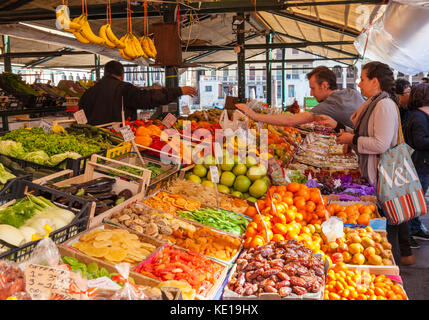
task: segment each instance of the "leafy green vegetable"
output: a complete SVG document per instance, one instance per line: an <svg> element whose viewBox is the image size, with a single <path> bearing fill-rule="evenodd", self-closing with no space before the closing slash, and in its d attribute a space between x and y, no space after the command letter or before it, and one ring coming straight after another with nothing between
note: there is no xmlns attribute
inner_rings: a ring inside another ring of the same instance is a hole
<svg viewBox="0 0 429 320"><path fill-rule="evenodd" d="M155 165L148 163L150 164L145 165L137 164L135 165L151 171L151 178L154 178L165 172L165 170ZM124 165L116 168L116 169L131 173L132 174L139 176L141 176L143 172L144 171L140 170ZM113 169L108 172L118 175L119 173Z"/></svg>
<svg viewBox="0 0 429 320"><path fill-rule="evenodd" d="M16 142L12 140L8 140L3 137L3 141L0 141L0 153L10 156L18 158L22 158L25 154L25 150L20 142Z"/></svg>
<svg viewBox="0 0 429 320"><path fill-rule="evenodd" d="M210 226L224 231L242 235L245 231L249 222L248 220L234 212L229 211L220 209L203 208L195 211L178 211L178 215L185 218L198 222L202 224Z"/></svg>
<svg viewBox="0 0 429 320"><path fill-rule="evenodd" d="M3 165L3 164L0 163L0 183L4 184L9 180L14 178L17 177L8 171L6 169Z"/></svg>
<svg viewBox="0 0 429 320"><path fill-rule="evenodd" d="M23 160L24 160L40 164L45 164L50 158L44 151L40 150L41 151L36 151L30 152L26 154L23 156Z"/></svg>

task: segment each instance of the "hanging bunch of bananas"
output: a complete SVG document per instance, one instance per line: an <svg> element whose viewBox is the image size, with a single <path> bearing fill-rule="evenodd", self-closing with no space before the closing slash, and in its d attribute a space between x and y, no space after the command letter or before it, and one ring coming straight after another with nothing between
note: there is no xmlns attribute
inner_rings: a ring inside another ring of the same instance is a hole
<svg viewBox="0 0 429 320"><path fill-rule="evenodd" d="M124 49L125 47L125 43L117 38L113 32L111 28L111 24L105 24L100 28L99 32L99 36L105 40L105 44L104 45L109 48L113 48Z"/></svg>
<svg viewBox="0 0 429 320"><path fill-rule="evenodd" d="M131 33L127 33L120 39L125 45L124 49L118 48L118 50L123 58L127 60L133 60L140 57L148 58L148 57L144 51L137 37Z"/></svg>
<svg viewBox="0 0 429 320"><path fill-rule="evenodd" d="M94 34L88 22L87 18L88 17L84 15L80 15L80 16L73 19L72 22L77 24L81 26L78 30L72 29L71 30L75 37L78 41L86 44L93 43L100 45L104 45L106 41L102 38Z"/></svg>
<svg viewBox="0 0 429 320"><path fill-rule="evenodd" d="M157 54L157 51L153 42L152 39L147 36L142 36L139 40L140 43L143 50L148 57L155 59Z"/></svg>

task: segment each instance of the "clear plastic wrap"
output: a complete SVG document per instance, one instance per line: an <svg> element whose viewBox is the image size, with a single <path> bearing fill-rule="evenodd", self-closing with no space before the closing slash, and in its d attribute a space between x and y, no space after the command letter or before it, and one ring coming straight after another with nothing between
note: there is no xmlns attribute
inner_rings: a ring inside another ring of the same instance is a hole
<svg viewBox="0 0 429 320"><path fill-rule="evenodd" d="M111 300L143 300L147 299L147 298L144 292L128 281L130 270L130 263L121 263L115 266L119 274L125 279L124 286L115 293L111 298Z"/></svg>
<svg viewBox="0 0 429 320"><path fill-rule="evenodd" d="M429 5L427 1L400 0L401 1L390 1L383 15L376 20L370 23L356 39L354 44L359 54L373 60L381 61L388 64L391 67L405 74L412 75L421 72L429 72L429 51L427 48L427 42L429 31Z"/></svg>
<svg viewBox="0 0 429 320"><path fill-rule="evenodd" d="M30 296L25 292L25 285L24 274L20 268L13 262L4 260L0 260L0 300L31 300Z"/></svg>

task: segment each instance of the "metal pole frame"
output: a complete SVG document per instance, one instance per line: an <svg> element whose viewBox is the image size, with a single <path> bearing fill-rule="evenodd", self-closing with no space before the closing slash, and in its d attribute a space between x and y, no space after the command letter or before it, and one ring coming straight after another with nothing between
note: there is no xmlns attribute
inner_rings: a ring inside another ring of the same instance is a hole
<svg viewBox="0 0 429 320"><path fill-rule="evenodd" d="M245 51L244 47L245 43L245 19L243 13L237 13L238 17L242 18L242 23L238 25L237 30L237 45L239 46L240 50L237 55L238 83L238 98L239 102L245 102L245 90L246 86L245 67Z"/></svg>
<svg viewBox="0 0 429 320"><path fill-rule="evenodd" d="M271 43L272 45L273 33L269 32L266 36L267 51L266 52L266 82L267 98L266 103L269 105L273 104L272 103L272 74L271 69L272 49L268 48Z"/></svg>

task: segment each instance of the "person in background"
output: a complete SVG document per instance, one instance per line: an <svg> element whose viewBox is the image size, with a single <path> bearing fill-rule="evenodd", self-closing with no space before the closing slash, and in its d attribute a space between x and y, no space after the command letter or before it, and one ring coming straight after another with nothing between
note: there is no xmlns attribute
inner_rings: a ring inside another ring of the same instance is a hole
<svg viewBox="0 0 429 320"><path fill-rule="evenodd" d="M425 77L421 79L421 82L424 83L429 83L429 78Z"/></svg>
<svg viewBox="0 0 429 320"><path fill-rule="evenodd" d="M399 101L399 108L402 128L405 130L405 128L408 116L410 112L409 111L407 105L408 105L409 97L411 89L411 85L409 81L405 79L401 78L395 81L395 93Z"/></svg>
<svg viewBox="0 0 429 320"><path fill-rule="evenodd" d="M153 89L141 89L129 83L123 81L124 77L124 69L122 64L117 61L110 61L105 65L103 78L85 92L82 96L79 102L79 108L84 110L86 116L89 124L96 125L122 121L122 102L124 106L125 119L137 120L137 109L152 109L169 103L184 95L196 96L197 92L194 88L189 86L169 88Z"/></svg>
<svg viewBox="0 0 429 320"><path fill-rule="evenodd" d="M378 168L378 156L396 145L398 140L399 125L397 105L399 101L395 94L394 89L395 84L392 70L387 66L389 65L376 61L364 65L361 73L359 87L361 89L362 95L368 98L351 118L353 124L353 128L348 128L340 129L340 133L335 142L346 145L345 152L347 152L349 148L353 148L358 155L359 165L361 171L361 175L369 180L373 185L377 186ZM408 224L405 222L398 225L391 225L388 219L386 228L388 240L392 245L396 262L400 251L400 260L402 265L412 265L415 261L410 245ZM325 116L319 123L332 127L338 127L337 122L333 119ZM380 213L383 213L383 208L379 206Z"/></svg>
<svg viewBox="0 0 429 320"><path fill-rule="evenodd" d="M331 117L344 126L352 126L352 122L350 121L350 117L359 107L364 101L361 95L356 90L348 88L342 89L338 89L335 72L324 66L319 66L307 74L311 91L311 95L315 97L319 104L310 111L298 113L293 115L274 115L260 114L253 111L250 107L245 104L236 104L236 107L248 116L252 120L280 126L295 126L316 121L319 115L326 115Z"/></svg>
<svg viewBox="0 0 429 320"><path fill-rule="evenodd" d="M429 83L421 83L412 87L408 105L410 112L404 132L405 141L415 150L412 154L412 159L420 180L427 204L429 205ZM418 217L409 221L410 232L413 238L424 240L429 240L429 233Z"/></svg>

